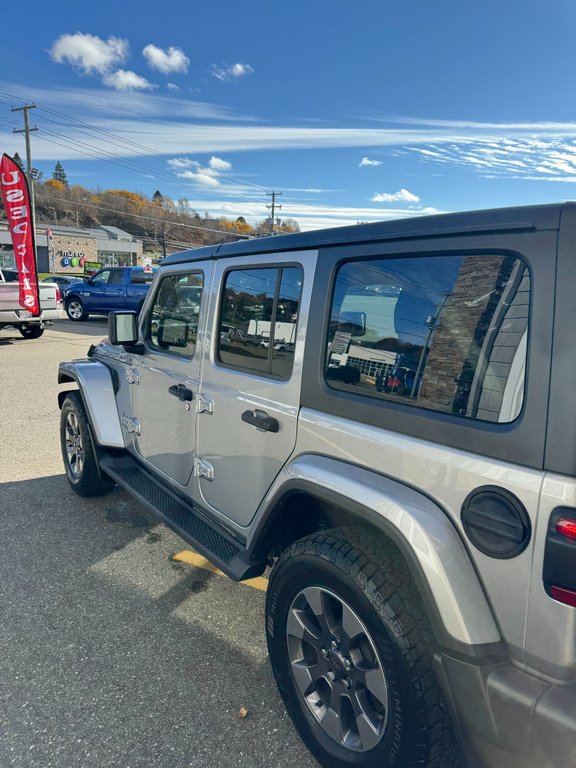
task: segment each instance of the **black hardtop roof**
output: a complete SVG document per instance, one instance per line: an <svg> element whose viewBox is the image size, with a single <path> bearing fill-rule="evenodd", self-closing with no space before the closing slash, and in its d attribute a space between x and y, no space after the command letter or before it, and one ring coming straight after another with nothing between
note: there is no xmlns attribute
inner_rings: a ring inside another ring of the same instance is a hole
<svg viewBox="0 0 576 768"><path fill-rule="evenodd" d="M171 265L206 259L309 249L358 243L367 243L380 240L398 240L451 235L480 234L503 231L532 231L558 229L563 208L569 208L576 212L576 203L558 203L552 204L482 210L469 212L441 214L325 229L286 235L280 235L201 247L172 254L162 262L162 266Z"/></svg>

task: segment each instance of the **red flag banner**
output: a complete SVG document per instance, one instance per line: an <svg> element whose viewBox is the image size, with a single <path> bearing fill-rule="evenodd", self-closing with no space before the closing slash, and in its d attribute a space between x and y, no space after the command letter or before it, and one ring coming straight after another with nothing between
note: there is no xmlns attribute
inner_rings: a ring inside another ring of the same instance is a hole
<svg viewBox="0 0 576 768"><path fill-rule="evenodd" d="M27 179L23 171L17 163L7 155L3 154L0 164L0 191L11 235L19 278L19 304L23 310L28 310L32 316L40 316L39 296L35 253L35 246L32 213L30 207L30 198Z"/></svg>

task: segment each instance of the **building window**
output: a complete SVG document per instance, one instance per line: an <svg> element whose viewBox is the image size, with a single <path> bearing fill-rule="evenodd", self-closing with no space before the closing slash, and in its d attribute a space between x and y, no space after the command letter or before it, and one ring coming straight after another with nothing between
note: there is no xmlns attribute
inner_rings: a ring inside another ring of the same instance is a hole
<svg viewBox="0 0 576 768"><path fill-rule="evenodd" d="M3 244L0 244L0 267L15 268L15 261L14 252L12 246Z"/></svg>

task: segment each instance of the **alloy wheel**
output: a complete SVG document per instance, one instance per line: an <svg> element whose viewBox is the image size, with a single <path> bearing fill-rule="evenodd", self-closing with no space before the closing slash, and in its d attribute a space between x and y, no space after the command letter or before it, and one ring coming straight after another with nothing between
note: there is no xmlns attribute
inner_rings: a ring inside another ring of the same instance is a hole
<svg viewBox="0 0 576 768"><path fill-rule="evenodd" d="M76 480L80 479L84 466L84 451L79 422L76 414L72 411L66 416L65 431L65 448L68 467L72 478Z"/></svg>
<svg viewBox="0 0 576 768"><path fill-rule="evenodd" d="M311 586L300 591L291 604L287 621L287 643L292 675L298 690L309 710L329 737L345 748L358 752L365 752L374 748L380 741L386 728L390 703L387 680L372 637L356 612L342 599L323 587Z"/></svg>

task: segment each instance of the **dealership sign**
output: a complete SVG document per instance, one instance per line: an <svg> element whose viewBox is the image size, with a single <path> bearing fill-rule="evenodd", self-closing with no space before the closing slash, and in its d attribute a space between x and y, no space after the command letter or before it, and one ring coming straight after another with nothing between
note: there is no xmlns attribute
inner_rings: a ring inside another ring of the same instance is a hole
<svg viewBox="0 0 576 768"><path fill-rule="evenodd" d="M0 190L12 240L19 280L19 306L34 316L40 316L40 310L37 273L36 266L34 232L28 185L26 177L19 165L10 157L4 153L0 162Z"/></svg>

